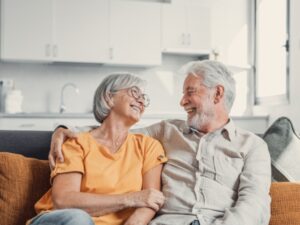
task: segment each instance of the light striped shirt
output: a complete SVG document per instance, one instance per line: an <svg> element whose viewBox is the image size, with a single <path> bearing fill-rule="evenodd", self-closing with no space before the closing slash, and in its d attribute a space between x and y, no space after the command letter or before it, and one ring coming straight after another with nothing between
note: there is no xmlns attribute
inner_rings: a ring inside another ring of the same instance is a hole
<svg viewBox="0 0 300 225"><path fill-rule="evenodd" d="M194 220L199 220L201 225L268 225L270 217L270 200L269 191L271 180L271 168L269 152L266 144L261 138L250 132L236 127L231 119L223 128L210 133L204 134L192 129L187 126L185 121L179 120L167 120L143 129L134 130L152 136L161 142L169 159L163 169L162 178L163 186L162 190L166 198L166 202L158 213L157 217L149 225L185 225L189 224Z"/></svg>

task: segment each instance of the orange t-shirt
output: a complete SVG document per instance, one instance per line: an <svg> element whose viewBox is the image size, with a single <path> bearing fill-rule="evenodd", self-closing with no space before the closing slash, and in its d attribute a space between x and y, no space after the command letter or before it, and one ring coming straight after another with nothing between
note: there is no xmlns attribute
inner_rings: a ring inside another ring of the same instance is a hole
<svg viewBox="0 0 300 225"><path fill-rule="evenodd" d="M62 148L64 156L64 163L57 162L55 169L51 172L51 180L58 174L70 172L78 172L82 173L81 192L112 195L140 191L142 187L143 176L147 171L156 166L167 161L164 151L160 143L156 140L150 137L140 134L129 134L123 144L117 152L112 155L107 148L96 142L89 132L79 134L78 140L72 139L65 142ZM119 225L125 222L133 212L134 208L129 208L117 212L93 218L95 225ZM39 213L45 211L52 210L53 206L50 189L35 205L36 212Z"/></svg>

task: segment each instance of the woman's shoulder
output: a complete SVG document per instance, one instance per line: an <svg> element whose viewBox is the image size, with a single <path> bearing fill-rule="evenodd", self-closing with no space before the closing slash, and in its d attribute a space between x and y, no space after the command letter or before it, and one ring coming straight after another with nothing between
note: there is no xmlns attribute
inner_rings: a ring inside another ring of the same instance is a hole
<svg viewBox="0 0 300 225"><path fill-rule="evenodd" d="M64 143L68 143L70 145L77 145L86 146L88 144L90 137L91 137L89 132L80 132L76 134L76 138L70 138Z"/></svg>
<svg viewBox="0 0 300 225"><path fill-rule="evenodd" d="M129 136L130 134L132 138L138 140L146 141L157 140L151 137L151 136L139 133L130 133Z"/></svg>
<svg viewBox="0 0 300 225"><path fill-rule="evenodd" d="M134 141L139 143L145 145L145 146L155 144L156 146L156 144L160 145L160 142L152 137L144 134L129 134L131 135L131 139L135 140Z"/></svg>

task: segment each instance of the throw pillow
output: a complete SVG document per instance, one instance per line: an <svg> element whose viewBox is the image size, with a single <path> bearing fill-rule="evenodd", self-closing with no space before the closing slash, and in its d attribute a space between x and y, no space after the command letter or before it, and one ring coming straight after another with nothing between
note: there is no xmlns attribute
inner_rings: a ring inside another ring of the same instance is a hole
<svg viewBox="0 0 300 225"><path fill-rule="evenodd" d="M271 219L269 225L300 225L300 183L282 182L272 182L270 193L272 198L271 207Z"/></svg>
<svg viewBox="0 0 300 225"><path fill-rule="evenodd" d="M1 152L0 155L0 216L1 224L6 225L16 225L25 224L25 221L35 216L34 206L35 202L50 188L49 179L50 171L48 163L46 160L40 160L31 158L27 158L19 154L5 152Z"/></svg>
<svg viewBox="0 0 300 225"><path fill-rule="evenodd" d="M272 174L273 178L277 181L300 181L300 138L295 131L292 123L289 119L285 117L281 117L274 122L265 133L263 137L267 144L270 152L272 163Z"/></svg>

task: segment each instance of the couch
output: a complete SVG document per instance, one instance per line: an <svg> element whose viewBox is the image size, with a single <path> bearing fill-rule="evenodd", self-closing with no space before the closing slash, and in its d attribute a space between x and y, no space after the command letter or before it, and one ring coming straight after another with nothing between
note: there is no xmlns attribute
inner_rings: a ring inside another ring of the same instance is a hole
<svg viewBox="0 0 300 225"><path fill-rule="evenodd" d="M33 205L46 191L50 187L49 180L50 171L47 159L50 143L52 133L48 131L6 131L2 130L0 133L0 225L20 225L25 224L25 221L35 215ZM270 193L272 198L271 209L271 220L269 225L300 225L300 183L296 183L289 174L289 170L282 172L280 167L275 163L280 159L278 151L278 145L284 153L284 147L280 138L293 140L293 136L298 138L292 125L288 118L283 117L274 122L262 137L266 140L269 146L272 159L272 171L277 181L272 182ZM274 146L272 138L275 134L276 141L281 143ZM271 151L275 148L276 158L273 160L274 153ZM289 142L286 142L288 146L290 146Z"/></svg>

